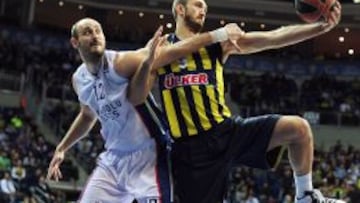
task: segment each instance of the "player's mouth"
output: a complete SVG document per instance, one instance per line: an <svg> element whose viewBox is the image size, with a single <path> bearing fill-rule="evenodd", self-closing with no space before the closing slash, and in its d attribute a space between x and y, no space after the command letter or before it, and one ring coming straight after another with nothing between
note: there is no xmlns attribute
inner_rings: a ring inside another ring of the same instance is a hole
<svg viewBox="0 0 360 203"><path fill-rule="evenodd" d="M92 47L101 46L101 43L99 42L95 42L97 41L90 43L91 48Z"/></svg>

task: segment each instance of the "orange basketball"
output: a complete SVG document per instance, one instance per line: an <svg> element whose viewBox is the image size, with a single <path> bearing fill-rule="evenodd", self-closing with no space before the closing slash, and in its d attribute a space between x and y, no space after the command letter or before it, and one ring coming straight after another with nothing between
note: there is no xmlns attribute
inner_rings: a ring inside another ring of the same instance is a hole
<svg viewBox="0 0 360 203"><path fill-rule="evenodd" d="M329 13L333 8L335 6L336 0L295 0L295 8L297 13L300 17L303 20L308 23L316 22L320 20L326 19Z"/></svg>

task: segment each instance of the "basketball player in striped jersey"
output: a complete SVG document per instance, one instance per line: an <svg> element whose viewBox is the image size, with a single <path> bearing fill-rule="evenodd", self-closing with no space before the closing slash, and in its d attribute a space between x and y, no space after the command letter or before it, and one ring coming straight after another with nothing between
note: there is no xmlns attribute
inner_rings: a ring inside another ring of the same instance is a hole
<svg viewBox="0 0 360 203"><path fill-rule="evenodd" d="M162 67L158 71L159 85L161 93L162 104L174 143L172 149L172 161L175 189L181 203L219 203L223 200L227 187L227 178L232 167L240 165L266 169L275 166L280 146L287 147L296 185L296 203L342 203L343 201L323 197L321 193L313 188L311 175L313 158L313 136L308 122L300 117L296 116L267 115L250 118L243 118L239 116L233 116L225 103L224 94L223 64L230 54L248 54L295 44L328 32L338 24L341 14L341 6L338 1L333 11L328 11L326 22L319 22L311 24L285 26L272 31L240 33L237 40L237 47L227 42L222 42L202 47L193 53ZM203 26L207 12L207 5L205 0L174 0L172 9L176 24L176 31L167 37L168 43L173 44L199 34Z"/></svg>
<svg viewBox="0 0 360 203"><path fill-rule="evenodd" d="M160 115L151 99L144 103L151 80L148 71L152 65L160 66L196 50L203 46L216 42L231 39L232 33L238 33L240 29L235 25L228 25L208 33L201 34L173 46L159 47L164 39L162 35L162 27L160 27L146 47L135 51L118 52L105 49L105 37L99 22L90 18L80 20L73 25L71 32L71 44L79 53L83 62L77 69L72 78L73 86L80 102L80 111L67 133L57 147L48 169L48 178L54 178L58 180L62 175L59 167L63 160L66 151L79 140L85 136L99 119L102 127L101 134L105 143L105 150L99 157L97 165L87 183L80 198L79 203L130 203L135 200L139 203L167 203L171 202L169 177L167 171L165 154L158 154L155 139L159 138L165 131L160 127L161 121L155 115Z"/></svg>

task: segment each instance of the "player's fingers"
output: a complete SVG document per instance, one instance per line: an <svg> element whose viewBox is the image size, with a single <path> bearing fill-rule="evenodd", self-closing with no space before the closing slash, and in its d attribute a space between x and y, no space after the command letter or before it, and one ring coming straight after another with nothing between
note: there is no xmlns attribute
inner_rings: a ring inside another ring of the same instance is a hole
<svg viewBox="0 0 360 203"><path fill-rule="evenodd" d="M337 0L334 6L331 11L331 13L334 13L336 18L339 19L340 19L341 13L341 5Z"/></svg>
<svg viewBox="0 0 360 203"><path fill-rule="evenodd" d="M147 42L146 47L150 49L151 50L154 44L154 42L160 35L161 37L162 32L162 28L163 30L162 26L159 26L159 27L153 35L151 39Z"/></svg>
<svg viewBox="0 0 360 203"><path fill-rule="evenodd" d="M58 172L59 174L59 178L62 179L63 177L61 170L59 168Z"/></svg>
<svg viewBox="0 0 360 203"><path fill-rule="evenodd" d="M335 8L333 12L332 11L329 17L329 21L333 24L337 24L339 22L340 18L340 12L338 8Z"/></svg>
<svg viewBox="0 0 360 203"><path fill-rule="evenodd" d="M51 169L49 167L47 174L46 179L50 180L52 176L51 171Z"/></svg>
<svg viewBox="0 0 360 203"><path fill-rule="evenodd" d="M53 167L51 168L49 168L47 176L47 180L48 178L49 180L53 178L55 175L55 168Z"/></svg>
<svg viewBox="0 0 360 203"><path fill-rule="evenodd" d="M161 25L154 34L153 37L154 40L160 38L162 34L163 30L163 26Z"/></svg>
<svg viewBox="0 0 360 203"><path fill-rule="evenodd" d="M56 169L54 172L54 177L55 181L59 181L59 169Z"/></svg>
<svg viewBox="0 0 360 203"><path fill-rule="evenodd" d="M329 12L326 17L326 21L327 23L332 25L335 24L336 20L336 12L335 10L330 12Z"/></svg>
<svg viewBox="0 0 360 203"><path fill-rule="evenodd" d="M150 48L149 58L152 59L153 59L155 55L156 49L158 46L160 39L155 39L151 47Z"/></svg>
<svg viewBox="0 0 360 203"><path fill-rule="evenodd" d="M335 6L336 7L340 9L340 11L342 7L339 1L336 1Z"/></svg>
<svg viewBox="0 0 360 203"><path fill-rule="evenodd" d="M166 40L166 36L162 36L159 43L159 46L163 46L165 44Z"/></svg>
<svg viewBox="0 0 360 203"><path fill-rule="evenodd" d="M338 22L339 20L340 22L341 16L341 9L339 8L335 8L335 16Z"/></svg>
<svg viewBox="0 0 360 203"><path fill-rule="evenodd" d="M159 44L161 40L162 36L162 30L163 30L162 26L160 26L157 31L154 35L154 36L152 40L153 40L150 48L151 51L154 51L155 49Z"/></svg>
<svg viewBox="0 0 360 203"><path fill-rule="evenodd" d="M62 179L62 174L60 169L58 169L57 168L56 173L57 180Z"/></svg>
<svg viewBox="0 0 360 203"><path fill-rule="evenodd" d="M340 8L338 7L334 7L333 10L333 12L339 15L340 13Z"/></svg>
<svg viewBox="0 0 360 203"><path fill-rule="evenodd" d="M237 43L237 40L230 40L231 44L235 47L236 51L241 52L241 48L240 47Z"/></svg>

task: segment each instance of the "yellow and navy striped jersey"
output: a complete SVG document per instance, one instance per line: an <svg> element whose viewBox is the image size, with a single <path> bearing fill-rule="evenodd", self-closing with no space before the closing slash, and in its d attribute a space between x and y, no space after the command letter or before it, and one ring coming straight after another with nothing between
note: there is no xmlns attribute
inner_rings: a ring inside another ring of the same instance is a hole
<svg viewBox="0 0 360 203"><path fill-rule="evenodd" d="M223 67L221 62L222 54L222 49L219 43L211 45L202 48L197 51L171 63L163 67L159 68L158 72L161 97L163 107L171 134L173 138L187 137L196 135L208 130L220 123L232 115L225 103L224 92ZM167 39L171 44L179 41L175 34L170 34Z"/></svg>

